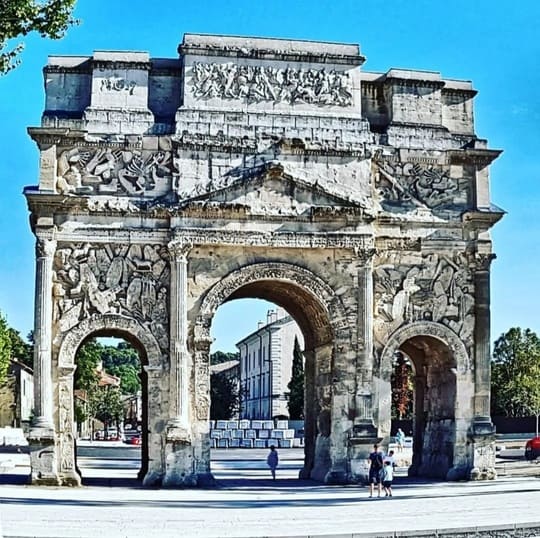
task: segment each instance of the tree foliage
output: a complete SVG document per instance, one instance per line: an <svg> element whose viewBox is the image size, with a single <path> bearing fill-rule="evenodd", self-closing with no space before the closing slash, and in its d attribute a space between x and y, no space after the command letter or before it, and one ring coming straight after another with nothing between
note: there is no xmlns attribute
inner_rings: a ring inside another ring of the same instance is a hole
<svg viewBox="0 0 540 538"><path fill-rule="evenodd" d="M10 341L11 357L18 360L27 366L33 368L33 345L29 343L24 341L20 335L19 331L12 328L8 328L9 335Z"/></svg>
<svg viewBox="0 0 540 538"><path fill-rule="evenodd" d="M109 370L109 373L120 378L120 389L123 394L135 395L141 390L140 369L130 364L120 364L120 365L113 367Z"/></svg>
<svg viewBox="0 0 540 538"><path fill-rule="evenodd" d="M109 386L97 387L89 393L88 409L91 416L104 423L106 428L113 423L122 420L124 410L120 391L117 387Z"/></svg>
<svg viewBox="0 0 540 538"><path fill-rule="evenodd" d="M216 351L210 355L210 364L213 365L219 364L230 361L235 360L239 360L239 353Z"/></svg>
<svg viewBox="0 0 540 538"><path fill-rule="evenodd" d="M288 384L288 388L289 392L288 397L288 404L289 416L291 420L302 420L304 417L304 358L297 338L295 337L292 366L292 374L291 379Z"/></svg>
<svg viewBox="0 0 540 538"><path fill-rule="evenodd" d="M141 383L140 376L141 366L138 352L127 342L120 342L116 347L112 346L102 346L101 351L101 357L104 369L111 374L121 378L121 389L123 394L137 394L141 389Z"/></svg>
<svg viewBox="0 0 540 538"><path fill-rule="evenodd" d="M84 343L78 351L76 358L76 368L74 376L74 385L76 389L82 389L88 391L93 390L97 385L99 378L97 370L101 359L101 346L94 338Z"/></svg>
<svg viewBox="0 0 540 538"><path fill-rule="evenodd" d="M69 27L78 22L72 15L76 0L0 0L0 74L4 74L16 67L20 62L19 55L24 47L23 43L12 44L11 40L24 37L33 32L37 32L43 37L54 39L61 39Z"/></svg>
<svg viewBox="0 0 540 538"><path fill-rule="evenodd" d="M0 312L0 385L5 381L9 367L10 362L11 358L11 342L10 338L9 329L5 318Z"/></svg>
<svg viewBox="0 0 540 538"><path fill-rule="evenodd" d="M492 399L492 414L513 417L540 415L540 339L531 329L512 328L502 335L495 343L492 361L492 383L491 387Z"/></svg>
<svg viewBox="0 0 540 538"><path fill-rule="evenodd" d="M232 379L223 373L211 374L211 397L210 416L211 420L227 420L232 418L238 410L239 398L237 383Z"/></svg>
<svg viewBox="0 0 540 538"><path fill-rule="evenodd" d="M412 418L413 410L413 381L412 376L413 374L411 365L402 353L397 353L391 378L392 394L392 416L400 420Z"/></svg>

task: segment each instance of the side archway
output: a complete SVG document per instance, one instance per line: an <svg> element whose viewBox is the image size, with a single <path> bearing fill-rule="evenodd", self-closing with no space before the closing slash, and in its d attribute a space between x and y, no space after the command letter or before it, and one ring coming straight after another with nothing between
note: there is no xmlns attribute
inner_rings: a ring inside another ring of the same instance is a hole
<svg viewBox="0 0 540 538"><path fill-rule="evenodd" d="M65 334L60 345L58 355L58 363L60 368L65 367L70 368L74 366L77 351L82 343L91 335L98 336L102 335L123 337L130 341L142 355L149 369L163 369L163 353L153 335L142 327L135 319L111 314L85 319Z"/></svg>
<svg viewBox="0 0 540 538"><path fill-rule="evenodd" d="M58 383L57 402L59 431L59 476L62 483L68 485L80 485L81 479L76 467L76 454L73 429L74 411L74 396L73 392L74 374L76 367L76 354L81 345L90 337L111 336L125 339L137 350L142 363L143 391L143 439L139 477L146 480L151 473L153 477L163 475L159 424L164 417L148 415L148 408L159 409L159 402L148 401L153 398L160 400L163 389L161 381L165 358L155 338L134 319L111 314L93 317L82 321L63 336L57 355L57 369Z"/></svg>
<svg viewBox="0 0 540 538"><path fill-rule="evenodd" d="M470 457L467 439L467 431L473 415L472 400L474 389L471 361L464 344L457 334L447 327L438 323L425 321L410 323L396 330L390 337L380 356L378 377L376 381L378 406L378 423L384 435L390 435L391 415L391 379L395 354L400 351L410 359L414 370L413 456L409 474L445 478L466 475Z"/></svg>

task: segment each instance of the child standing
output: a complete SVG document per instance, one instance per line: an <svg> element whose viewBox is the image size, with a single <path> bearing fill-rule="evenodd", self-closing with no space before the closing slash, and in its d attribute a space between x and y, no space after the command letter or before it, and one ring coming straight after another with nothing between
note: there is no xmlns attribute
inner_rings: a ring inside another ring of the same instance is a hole
<svg viewBox="0 0 540 538"><path fill-rule="evenodd" d="M384 463L382 474L382 483L385 492L385 496L392 496L393 467L391 461L387 460Z"/></svg>

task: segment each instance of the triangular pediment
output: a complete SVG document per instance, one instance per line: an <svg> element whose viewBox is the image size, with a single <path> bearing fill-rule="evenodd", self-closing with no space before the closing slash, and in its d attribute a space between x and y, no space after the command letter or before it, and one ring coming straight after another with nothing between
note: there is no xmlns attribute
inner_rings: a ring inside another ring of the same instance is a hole
<svg viewBox="0 0 540 538"><path fill-rule="evenodd" d="M241 172L208 184L204 193L193 192L185 201L194 202L205 202L214 205L241 207L248 207L251 214L262 214L299 215L306 214L314 208L350 208L367 209L366 204L334 193L318 182L296 177L286 171L280 162L270 162L260 166L242 170Z"/></svg>

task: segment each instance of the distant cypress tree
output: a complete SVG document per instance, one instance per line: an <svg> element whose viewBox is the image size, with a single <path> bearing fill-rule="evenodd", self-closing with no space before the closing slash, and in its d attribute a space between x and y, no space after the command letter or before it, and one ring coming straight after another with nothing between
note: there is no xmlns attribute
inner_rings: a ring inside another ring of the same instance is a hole
<svg viewBox="0 0 540 538"><path fill-rule="evenodd" d="M239 400L238 389L236 383L230 378L223 373L211 374L211 389L210 394L211 398L210 415L210 420L227 420L232 418L238 410Z"/></svg>
<svg viewBox="0 0 540 538"><path fill-rule="evenodd" d="M391 377L392 395L392 417L400 420L412 418L413 410L413 375L411 365L402 353L398 352L394 365L394 369Z"/></svg>
<svg viewBox="0 0 540 538"><path fill-rule="evenodd" d="M288 407L289 413L290 420L302 420L304 417L304 361L302 352L297 338L295 336L292 366L292 376L290 382L288 383L289 395Z"/></svg>

